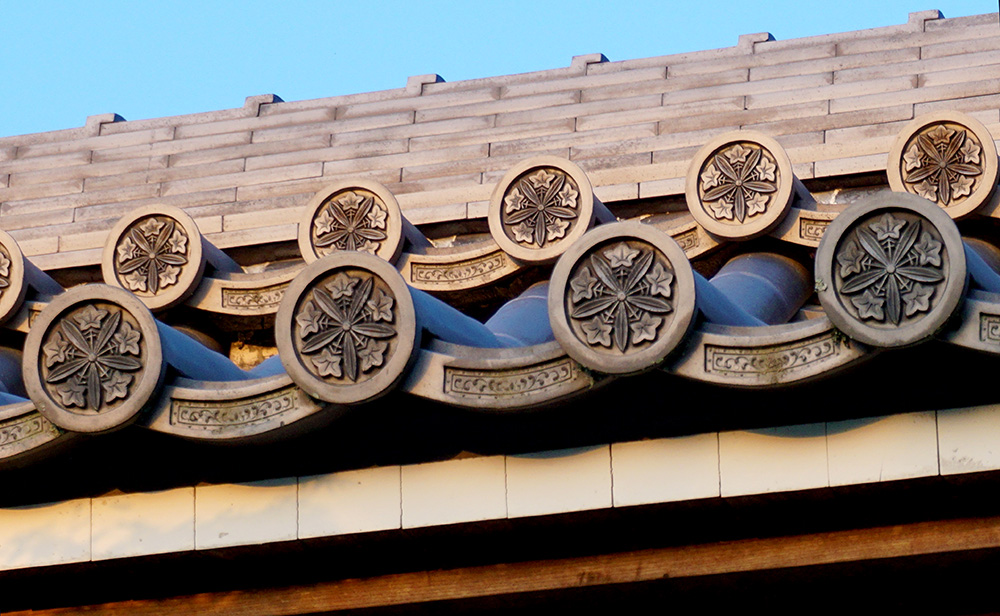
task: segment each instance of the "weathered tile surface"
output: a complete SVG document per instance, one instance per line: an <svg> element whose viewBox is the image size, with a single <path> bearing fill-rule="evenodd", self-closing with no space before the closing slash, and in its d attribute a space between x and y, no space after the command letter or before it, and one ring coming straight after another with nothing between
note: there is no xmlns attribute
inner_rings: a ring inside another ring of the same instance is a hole
<svg viewBox="0 0 1000 616"><path fill-rule="evenodd" d="M87 561L91 559L91 499L79 499L64 502L0 509L0 569L12 569Z"/></svg>
<svg viewBox="0 0 1000 616"><path fill-rule="evenodd" d="M347 534L399 528L401 523L401 497L400 466L388 466L299 478L298 492L298 538L304 538Z"/></svg>
<svg viewBox="0 0 1000 616"><path fill-rule="evenodd" d="M720 496L718 435L714 433L698 435L614 444L611 449L614 503L616 507L662 502L668 502Z"/></svg>
<svg viewBox="0 0 1000 616"><path fill-rule="evenodd" d="M938 411L937 416L940 459L940 471L942 475L958 474L1000 469L1000 406L992 405L970 408Z"/></svg>
<svg viewBox="0 0 1000 616"><path fill-rule="evenodd" d="M827 423L827 442L829 473L831 486L895 480L938 475L938 456L936 416L934 412L922 412L867 419Z"/></svg>
<svg viewBox="0 0 1000 616"><path fill-rule="evenodd" d="M829 483L825 424L807 424L805 425L747 431L723 432L719 434L719 452L721 483L721 493L723 497L827 487Z"/></svg>
<svg viewBox="0 0 1000 616"><path fill-rule="evenodd" d="M510 518L611 507L612 501L611 460L609 445L590 448L559 450L528 455L507 457L507 500L508 514Z"/></svg>
<svg viewBox="0 0 1000 616"><path fill-rule="evenodd" d="M492 457L469 458L422 464L403 466L401 475L402 489L402 526L406 528L503 518L507 516L504 485L505 461L501 455Z"/></svg>
<svg viewBox="0 0 1000 616"><path fill-rule="evenodd" d="M294 479L281 479L238 484L205 485L195 487L195 549L205 549L291 540L297 539L297 494L298 482Z"/></svg>
<svg viewBox="0 0 1000 616"><path fill-rule="evenodd" d="M195 509L194 488L187 487L157 492L124 494L94 498L92 508L92 533L93 559L97 560L193 550L195 545Z"/></svg>

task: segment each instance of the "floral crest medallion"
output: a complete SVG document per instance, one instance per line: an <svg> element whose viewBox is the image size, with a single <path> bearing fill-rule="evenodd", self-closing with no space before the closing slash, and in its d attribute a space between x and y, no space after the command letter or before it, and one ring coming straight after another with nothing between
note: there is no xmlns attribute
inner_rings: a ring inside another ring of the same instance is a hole
<svg viewBox="0 0 1000 616"><path fill-rule="evenodd" d="M12 261L9 255L4 248L0 248L0 298L11 283L11 271Z"/></svg>
<svg viewBox="0 0 1000 616"><path fill-rule="evenodd" d="M884 348L910 345L936 335L951 319L963 299L968 276L963 241L954 220L936 204L910 193L894 192L875 195L852 204L832 221L823 235L815 258L815 281L817 295L826 313L837 329L858 342Z"/></svg>
<svg viewBox="0 0 1000 616"><path fill-rule="evenodd" d="M96 414L105 412L129 398L133 384L142 372L145 343L138 323L123 309L109 304L87 304L64 315L49 329L41 347L42 382L53 400L66 411L81 414Z"/></svg>
<svg viewBox="0 0 1000 616"><path fill-rule="evenodd" d="M953 219L963 218L990 202L998 182L997 150L991 133L980 121L968 115L953 111L941 111L922 115L915 118L902 129L890 147L886 171L889 184L893 191L914 194L935 203Z"/></svg>
<svg viewBox="0 0 1000 616"><path fill-rule="evenodd" d="M591 230L575 243L557 262L549 285L549 316L555 337L570 356L588 368L607 374L627 374L650 369L666 358L686 335L695 315L694 274L683 251L675 241L662 231L638 222L620 222L600 226Z"/></svg>
<svg viewBox="0 0 1000 616"><path fill-rule="evenodd" d="M530 170L515 180L504 194L500 219L505 233L511 240L526 247L541 248L565 237L569 229L579 218L579 205L580 189L572 177L563 170L553 167L543 167Z"/></svg>
<svg viewBox="0 0 1000 616"><path fill-rule="evenodd" d="M388 237L387 228L388 209L376 193L359 188L338 192L329 197L319 208L312 219L310 237L317 256L324 256L338 250L359 251L376 254Z"/></svg>
<svg viewBox="0 0 1000 616"><path fill-rule="evenodd" d="M567 295L568 312L574 332L593 349L623 353L649 344L657 339L664 324L673 309L672 304L674 273L669 263L654 247L643 243L622 241L603 246L593 252L574 271L569 281L570 289Z"/></svg>
<svg viewBox="0 0 1000 616"><path fill-rule="evenodd" d="M722 134L709 141L692 158L685 180L685 200L692 217L709 233L725 238L740 240L752 239L770 231L787 215L795 196L793 189L795 182L790 160L781 145L771 137L758 132L741 130Z"/></svg>
<svg viewBox="0 0 1000 616"><path fill-rule="evenodd" d="M717 221L729 221L740 223L766 212L779 185L780 173L774 156L760 145L749 142L736 142L728 145L715 152L704 165L699 175L699 194L706 213Z"/></svg>
<svg viewBox="0 0 1000 616"><path fill-rule="evenodd" d="M381 369L396 346L396 299L393 291L378 278L362 271L342 271L313 284L301 303L295 316L295 342L298 352L304 356L304 364L314 376L335 383L360 383L370 378Z"/></svg>
<svg viewBox="0 0 1000 616"><path fill-rule="evenodd" d="M183 267L189 263L189 238L182 225L171 217L162 215L155 215L137 219L120 235L114 250L114 270L118 281L122 286L138 296L154 296L177 283Z"/></svg>
<svg viewBox="0 0 1000 616"><path fill-rule="evenodd" d="M973 194L982 180L985 168L985 154L982 143L974 133L962 125L949 122L943 122L926 126L911 137L904 147L900 164L905 190L937 203L944 208L959 204Z"/></svg>
<svg viewBox="0 0 1000 616"><path fill-rule="evenodd" d="M875 325L898 326L906 320L918 320L931 310L946 276L945 261L948 255L940 236L932 225L917 215L901 212L885 212L859 221L842 241L835 255L838 292L847 298L844 304L858 319Z"/></svg>
<svg viewBox="0 0 1000 616"><path fill-rule="evenodd" d="M396 268L381 257L357 251L338 251L309 264L293 279L284 295L275 319L275 340L282 363L289 375L309 396L332 403L353 404L371 400L386 393L398 384L413 360L419 334L413 294Z"/></svg>
<svg viewBox="0 0 1000 616"><path fill-rule="evenodd" d="M162 384L166 367L158 326L148 307L132 293L119 287L103 284L84 284L69 289L54 297L32 320L24 345L23 370L25 389L39 412L58 427L76 432L96 433L117 429L134 420L147 408Z"/></svg>

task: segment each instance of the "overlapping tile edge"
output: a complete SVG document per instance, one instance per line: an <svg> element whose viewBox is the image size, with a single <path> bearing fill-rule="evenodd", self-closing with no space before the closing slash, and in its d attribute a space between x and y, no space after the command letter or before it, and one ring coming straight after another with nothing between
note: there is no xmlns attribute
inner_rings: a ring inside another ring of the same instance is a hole
<svg viewBox="0 0 1000 616"><path fill-rule="evenodd" d="M944 106L971 113L994 131L999 130L1000 38L995 15L942 19L936 10L911 14L905 25L777 42L765 34L744 35L735 47L652 58L608 63L600 54L576 57L568 68L448 83L433 75L416 76L402 89L287 103L272 95L251 96L240 109L128 122L113 114L90 117L83 128L0 139L0 227L11 232L35 263L45 269L97 264L107 231L123 211L151 203L172 203L186 208L212 242L221 247L291 240L295 235L295 224L269 225L274 211L295 212L323 185L346 174L378 178L395 191L408 218L418 224L482 216L491 187L515 160L536 153L556 153L578 162L590 175L600 199L612 201L680 194L689 154L714 134L743 127L765 130L786 147L800 179L882 170L893 132L916 114ZM977 65L974 77L956 66Z"/></svg>
<svg viewBox="0 0 1000 616"><path fill-rule="evenodd" d="M1000 470L1000 406L993 405L757 430L699 434L514 456L473 457L414 465L369 468L322 475L237 484L201 485L158 492L121 494L0 510L0 566L3 570L371 532L692 500L805 490L958 474Z"/></svg>

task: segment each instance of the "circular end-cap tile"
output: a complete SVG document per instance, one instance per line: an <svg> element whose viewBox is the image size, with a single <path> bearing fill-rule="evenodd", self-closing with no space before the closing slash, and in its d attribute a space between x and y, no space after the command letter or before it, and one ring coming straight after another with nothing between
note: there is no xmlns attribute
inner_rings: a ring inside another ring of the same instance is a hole
<svg viewBox="0 0 1000 616"><path fill-rule="evenodd" d="M998 176L997 150L992 136L983 124L974 118L958 112L940 112L919 116L902 129L890 149L887 166L888 181L893 191L912 193L936 203L952 218L957 219L968 215L989 200L997 184Z"/></svg>
<svg viewBox="0 0 1000 616"><path fill-rule="evenodd" d="M896 347L913 344L932 336L954 313L963 295L967 280L964 247L957 227L944 211L925 199L906 193L881 194L851 206L838 216L826 230L816 255L815 276L819 298L827 314L836 327L852 338L873 346Z"/></svg>
<svg viewBox="0 0 1000 616"><path fill-rule="evenodd" d="M328 255L342 251L358 251L376 255L391 263L396 261L403 247L403 216L397 201L388 188L373 180L355 178L330 184L315 194L307 205L305 217L299 226L298 244L303 258L309 264Z"/></svg>
<svg viewBox="0 0 1000 616"><path fill-rule="evenodd" d="M31 326L24 346L23 369L25 384L29 396L43 416L61 428L76 432L103 432L123 426L133 420L155 395L162 381L164 366L161 344L155 321L147 307L127 291L107 285L95 284L73 288L54 298L42 311Z"/></svg>
<svg viewBox="0 0 1000 616"><path fill-rule="evenodd" d="M17 312L23 303L27 290L25 264L25 259L16 241L7 232L0 230L0 323L4 322Z"/></svg>
<svg viewBox="0 0 1000 616"><path fill-rule="evenodd" d="M545 263L554 261L571 245L586 233L591 225L594 211L594 196L590 180L580 167L570 161L552 156L539 156L522 161L508 171L493 191L488 214L488 223L491 234L501 249L514 258L526 262Z"/></svg>
<svg viewBox="0 0 1000 616"><path fill-rule="evenodd" d="M347 404L371 400L389 391L403 376L414 354L417 331L415 310L409 290L399 273L387 262L371 254L344 251L334 253L307 266L291 283L277 313L275 327L276 342L283 365L290 376L310 396L329 402Z"/></svg>
<svg viewBox="0 0 1000 616"><path fill-rule="evenodd" d="M205 267L201 234L194 220L179 208L163 205L154 205L139 209L120 219L112 229L102 255L102 272L105 283L118 286L131 292L153 311L165 310L182 302L193 293L201 281Z"/></svg>
<svg viewBox="0 0 1000 616"><path fill-rule="evenodd" d="M754 131L735 131L718 136L701 148L693 158L686 177L685 194L688 209L697 222L710 233L726 239L743 240L755 238L766 233L779 224L791 207L794 179L789 158L782 147L772 138Z"/></svg>
<svg viewBox="0 0 1000 616"><path fill-rule="evenodd" d="M570 247L555 266L549 288L548 311L554 334L569 355L587 367L608 374L634 373L653 367L670 353L687 334L695 313L695 286L692 270L683 250L665 233L637 222L623 222L599 226Z"/></svg>

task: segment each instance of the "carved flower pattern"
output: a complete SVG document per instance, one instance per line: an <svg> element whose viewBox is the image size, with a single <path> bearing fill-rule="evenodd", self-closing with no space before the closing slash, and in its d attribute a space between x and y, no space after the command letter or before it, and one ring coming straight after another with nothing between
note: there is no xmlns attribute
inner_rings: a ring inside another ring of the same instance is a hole
<svg viewBox="0 0 1000 616"><path fill-rule="evenodd" d="M922 227L920 220L897 218L888 212L874 221L860 225L851 238L842 245L836 256L842 281L840 292L849 297L861 320L867 319L899 325L902 319L931 309L931 299L938 284L944 281L941 255L942 243Z"/></svg>
<svg viewBox="0 0 1000 616"><path fill-rule="evenodd" d="M1 290L10 286L10 269L11 261L6 254L0 251L0 296L4 292Z"/></svg>
<svg viewBox="0 0 1000 616"><path fill-rule="evenodd" d="M741 223L747 218L765 212L770 199L768 195L777 191L777 167L761 147L736 143L726 148L713 156L710 163L704 168L700 175L702 198L708 207L710 215L717 220L735 220Z"/></svg>
<svg viewBox="0 0 1000 616"><path fill-rule="evenodd" d="M318 249L325 249L321 254L327 254L335 250L355 250L375 254L381 243L388 238L386 231L388 211L373 195L361 192L347 191L326 202L321 208L313 223L312 237L314 246Z"/></svg>
<svg viewBox="0 0 1000 616"><path fill-rule="evenodd" d="M673 271L657 259L653 250L632 247L623 242L589 256L589 265L582 266L571 280L570 317L579 322L588 344L617 348L620 352L646 341L654 341L663 322L662 315L669 313L673 308L669 300L672 294Z"/></svg>
<svg viewBox="0 0 1000 616"><path fill-rule="evenodd" d="M578 205L579 191L573 180L561 170L542 168L520 179L506 194L501 218L505 226L509 228L516 242L541 248L548 242L564 237L573 220L578 217Z"/></svg>
<svg viewBox="0 0 1000 616"><path fill-rule="evenodd" d="M98 413L107 403L128 397L128 388L134 379L130 373L141 369L140 350L141 333L122 317L121 310L103 309L91 305L61 321L42 349L45 365L48 370L45 382L53 386L53 391L64 406L75 406Z"/></svg>
<svg viewBox="0 0 1000 616"><path fill-rule="evenodd" d="M946 207L958 199L971 194L976 182L975 178L984 172L981 160L982 147L972 134L960 128L950 128L943 124L938 124L918 134L908 147L903 156L904 180L912 192Z"/></svg>
<svg viewBox="0 0 1000 616"><path fill-rule="evenodd" d="M188 263L187 252L188 235L173 219L166 217L148 217L140 224L132 226L117 245L116 267L119 279L126 288L134 292L144 292L155 295L163 288L176 284L182 266Z"/></svg>
<svg viewBox="0 0 1000 616"><path fill-rule="evenodd" d="M374 279L370 277L356 277L340 272L331 282L313 289L312 299L306 301L296 317L302 353L311 356L310 360L320 377L329 376L357 381L360 375L382 365L389 347L386 340L395 336L396 331L393 325L395 298L374 285Z"/></svg>

